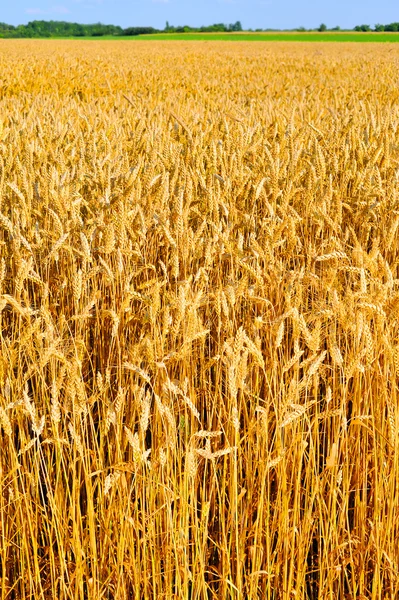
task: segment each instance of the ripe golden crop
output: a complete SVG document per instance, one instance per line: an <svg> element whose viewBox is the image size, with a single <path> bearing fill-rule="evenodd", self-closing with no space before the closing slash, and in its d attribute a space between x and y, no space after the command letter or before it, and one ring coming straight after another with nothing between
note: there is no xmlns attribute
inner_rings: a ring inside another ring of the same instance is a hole
<svg viewBox="0 0 399 600"><path fill-rule="evenodd" d="M395 45L127 42L1 41L0 46L0 580L1 598L130 599L264 599L397 598L399 594L398 393L399 361L399 88L396 84L399 55Z"/></svg>

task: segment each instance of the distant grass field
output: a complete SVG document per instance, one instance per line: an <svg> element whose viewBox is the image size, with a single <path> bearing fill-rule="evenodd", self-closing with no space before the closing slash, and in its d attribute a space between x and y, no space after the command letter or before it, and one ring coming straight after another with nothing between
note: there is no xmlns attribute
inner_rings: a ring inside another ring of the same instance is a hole
<svg viewBox="0 0 399 600"><path fill-rule="evenodd" d="M346 32L276 32L244 32L242 33L183 33L169 34L165 33L135 36L123 36L117 37L113 36L93 37L82 38L85 40L119 40L142 41L162 40L171 41L251 41L255 42L276 41L285 42L289 41L296 42L376 42L399 42L399 33L388 33L384 32L380 33Z"/></svg>

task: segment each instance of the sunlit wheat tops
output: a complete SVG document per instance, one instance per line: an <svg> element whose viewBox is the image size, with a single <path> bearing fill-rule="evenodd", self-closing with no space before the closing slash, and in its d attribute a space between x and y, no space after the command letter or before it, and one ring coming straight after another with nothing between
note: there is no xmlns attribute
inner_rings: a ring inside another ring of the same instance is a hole
<svg viewBox="0 0 399 600"><path fill-rule="evenodd" d="M395 599L399 597L399 418L398 401L399 353L399 92L397 81L399 50L392 46L271 44L9 41L0 44L0 346L0 599L141 600L278 599Z"/></svg>

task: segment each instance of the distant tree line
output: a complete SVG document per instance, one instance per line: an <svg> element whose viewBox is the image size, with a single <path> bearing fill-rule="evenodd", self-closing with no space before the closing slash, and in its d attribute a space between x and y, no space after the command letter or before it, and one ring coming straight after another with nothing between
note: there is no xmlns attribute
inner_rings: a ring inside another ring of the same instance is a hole
<svg viewBox="0 0 399 600"><path fill-rule="evenodd" d="M358 25L353 29L356 31L371 32L369 31L382 32L398 32L399 30L399 22L395 22L388 24L384 25L380 24L376 24L373 29L368 25L364 24L362 25Z"/></svg>
<svg viewBox="0 0 399 600"><path fill-rule="evenodd" d="M362 32L399 32L399 23L395 23L388 24L386 25L376 24L373 29L370 25L364 24L360 25L356 25L353 29L353 31ZM342 31L338 25L332 28L328 28L326 24L322 23L316 30L320 32L333 31ZM307 29L303 27L300 27L294 30L297 31L316 31L311 29ZM349 30L342 30L345 31Z"/></svg>
<svg viewBox="0 0 399 600"><path fill-rule="evenodd" d="M76 23L72 23L63 21L54 21L34 20L25 25L12 26L4 23L0 23L0 37L15 38L39 38L62 37L78 37L93 36L116 35L123 35L123 28L113 25L105 25L100 23L84 25Z"/></svg>
<svg viewBox="0 0 399 600"><path fill-rule="evenodd" d="M74 23L63 21L53 21L35 20L23 25L15 26L0 22L0 38L40 38L63 37L90 37L113 36L134 36L157 33L168 33L239 32L243 30L240 20L232 24L217 23L212 25L198 27L184 26L174 26L166 22L166 27L162 30L151 27L131 27L123 28L119 26L101 24L103 23L85 24ZM353 31L366 32L399 32L399 21L385 25L377 24L373 28L369 25L357 25ZM292 30L301 32L312 31L341 31L339 26L329 28L323 22L317 29L307 29L303 27L299 27ZM267 28L269 29L254 29L258 32L265 31L279 31L281 30ZM246 31L253 31L251 28Z"/></svg>
<svg viewBox="0 0 399 600"><path fill-rule="evenodd" d="M362 32L399 32L399 22L395 22L388 24L384 25L380 24L376 24L373 29L369 24L356 25L353 29L353 31ZM337 26L329 30L325 24L321 24L317 31L339 31L341 27Z"/></svg>
<svg viewBox="0 0 399 600"><path fill-rule="evenodd" d="M23 25L14 26L4 23L0 23L0 38L40 38L63 37L78 37L125 36L135 36L144 34L159 33L202 32L225 32L242 31L242 24L238 21L233 24L227 25L222 23L196 28L185 25L176 27L171 25L167 22L164 30L160 30L152 27L133 27L123 28L119 26L111 25L105 25L101 23L89 24L82 24L63 21L52 21L36 20Z"/></svg>
<svg viewBox="0 0 399 600"><path fill-rule="evenodd" d="M243 31L243 29L240 21L235 22L237 23L226 25L228 24L219 23L208 26L202 26L198 28L195 28L187 25L183 26L176 26L170 25L167 20L164 32L171 33L199 32L236 32Z"/></svg>

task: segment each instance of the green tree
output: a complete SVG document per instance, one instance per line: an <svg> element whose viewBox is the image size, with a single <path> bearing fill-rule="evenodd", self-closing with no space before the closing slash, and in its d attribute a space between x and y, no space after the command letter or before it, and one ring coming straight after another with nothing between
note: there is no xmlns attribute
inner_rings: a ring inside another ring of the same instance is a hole
<svg viewBox="0 0 399 600"><path fill-rule="evenodd" d="M391 32L398 32L399 30L399 23L395 22L384 26L384 31Z"/></svg>
<svg viewBox="0 0 399 600"><path fill-rule="evenodd" d="M138 35L149 34L157 33L160 31L152 27L130 27L123 30L123 35L130 36L134 36Z"/></svg>
<svg viewBox="0 0 399 600"><path fill-rule="evenodd" d="M231 30L234 31L243 31L242 25L240 21L238 21L231 25Z"/></svg>
<svg viewBox="0 0 399 600"><path fill-rule="evenodd" d="M324 32L328 29L327 28L326 24L322 23L322 25L321 23L318 29L319 32Z"/></svg>

